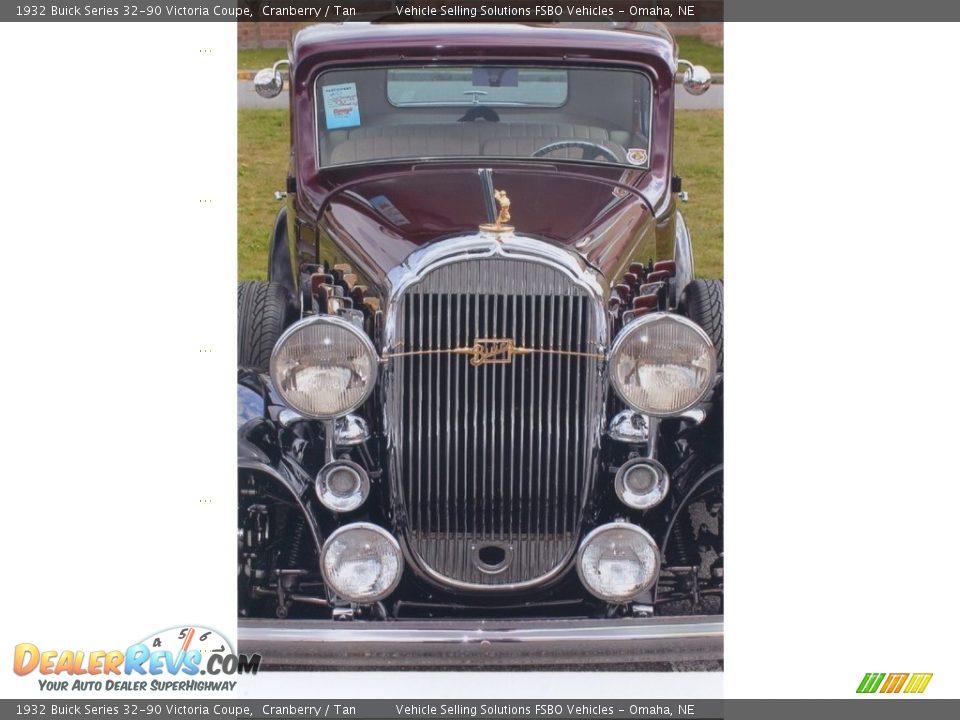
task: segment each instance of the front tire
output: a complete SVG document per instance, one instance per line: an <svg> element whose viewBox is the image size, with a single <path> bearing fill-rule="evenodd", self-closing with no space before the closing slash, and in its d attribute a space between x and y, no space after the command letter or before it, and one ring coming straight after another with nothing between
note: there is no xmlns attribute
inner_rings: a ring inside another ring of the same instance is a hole
<svg viewBox="0 0 960 720"><path fill-rule="evenodd" d="M688 284L684 290L679 305L680 312L695 322L704 330L715 346L717 357L717 372L723 372L723 281L714 279L697 279Z"/></svg>
<svg viewBox="0 0 960 720"><path fill-rule="evenodd" d="M274 282L238 282L238 366L267 372L272 349L291 320L291 305L287 292L282 285Z"/></svg>

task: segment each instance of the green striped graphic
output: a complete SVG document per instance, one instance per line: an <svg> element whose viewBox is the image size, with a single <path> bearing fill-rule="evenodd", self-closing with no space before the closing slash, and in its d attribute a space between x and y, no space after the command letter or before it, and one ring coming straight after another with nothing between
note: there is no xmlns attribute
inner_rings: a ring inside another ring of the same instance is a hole
<svg viewBox="0 0 960 720"><path fill-rule="evenodd" d="M885 676L885 673L866 673L857 689L856 693L875 693L878 689Z"/></svg>

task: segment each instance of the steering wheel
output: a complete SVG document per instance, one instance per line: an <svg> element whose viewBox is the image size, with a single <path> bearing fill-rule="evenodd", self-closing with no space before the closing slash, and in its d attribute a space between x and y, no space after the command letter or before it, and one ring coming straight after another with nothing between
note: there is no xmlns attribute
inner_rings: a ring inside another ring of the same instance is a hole
<svg viewBox="0 0 960 720"><path fill-rule="evenodd" d="M563 149L572 148L580 148L584 150L583 160L594 160L603 155L610 159L610 161L617 163L621 162L620 158L610 149L603 145L595 142L584 140L565 140L550 143L539 148L532 155L532 157L542 157L552 152Z"/></svg>

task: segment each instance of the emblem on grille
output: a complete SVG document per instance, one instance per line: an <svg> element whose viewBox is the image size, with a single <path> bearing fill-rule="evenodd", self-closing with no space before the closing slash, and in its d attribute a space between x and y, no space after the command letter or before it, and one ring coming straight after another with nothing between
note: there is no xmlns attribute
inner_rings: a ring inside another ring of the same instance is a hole
<svg viewBox="0 0 960 720"><path fill-rule="evenodd" d="M470 363L474 366L480 366L488 364L511 364L515 354L530 354L532 350L525 348L517 347L512 339L495 339L483 338L474 340L474 345L469 349L471 353Z"/></svg>

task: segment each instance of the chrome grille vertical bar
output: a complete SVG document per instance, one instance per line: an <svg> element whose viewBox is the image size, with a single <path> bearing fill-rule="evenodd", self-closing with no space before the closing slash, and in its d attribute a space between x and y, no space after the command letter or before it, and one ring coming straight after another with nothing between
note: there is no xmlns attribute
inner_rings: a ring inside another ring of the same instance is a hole
<svg viewBox="0 0 960 720"><path fill-rule="evenodd" d="M427 536L431 536L433 516L433 481L432 472L433 440L433 431L432 394L433 355L429 353L422 356L423 363L426 367L426 382L420 385L420 391L426 417L426 441L422 450L424 458L421 462L422 483L425 487L425 502L421 509L424 517L425 531ZM433 320L434 316L432 298L432 293L428 293L421 298L425 300L426 312L426 341L423 347L428 351L433 348Z"/></svg>
<svg viewBox="0 0 960 720"><path fill-rule="evenodd" d="M417 460L415 470L417 498L416 505L416 528L422 528L423 486L422 478L423 456L423 401L422 394L418 393L417 398ZM423 295L418 295L417 299L418 313L417 326L418 338L417 349L423 349L424 345L423 316ZM416 360L418 371L418 389L423 387L423 361L421 355Z"/></svg>
<svg viewBox="0 0 960 720"><path fill-rule="evenodd" d="M580 445L581 437L581 429L579 413L574 413L575 431L574 457L576 462L581 463L578 469L577 478L579 478L583 470ZM581 336L582 324L585 320L583 316L582 307L582 303L577 303L577 318L574 325L575 331L575 335L574 346L578 352L582 352ZM582 382L577 382L575 393L575 405L579 408L581 399L580 394L580 389ZM572 504L575 509L578 505L576 495Z"/></svg>
<svg viewBox="0 0 960 720"><path fill-rule="evenodd" d="M488 425L489 409L487 401L489 373L490 366L481 366L478 374L482 382L481 398L480 403L482 428L481 441L482 451L480 457L481 475L480 479L481 487L480 512L481 516L480 538L484 539L488 538L487 529L487 520L489 509L489 500L487 492L488 471L489 465L487 452L488 448ZM483 322L483 336L488 338L492 335L489 328L491 295L485 295L482 302Z"/></svg>
<svg viewBox="0 0 960 720"><path fill-rule="evenodd" d="M520 363L510 367L510 434L508 438L512 447L508 450L504 445L504 454L509 467L509 478L507 482L507 491L509 498L507 505L507 541L513 543L513 517L516 512L516 493L513 470L515 464L514 459L513 442L517 435L517 373L521 372ZM517 333L517 304L520 298L517 294L511 298L510 309L510 334L519 340Z"/></svg>
<svg viewBox="0 0 960 720"><path fill-rule="evenodd" d="M449 404L452 398L451 387L453 364L453 354L447 356L446 389L447 408L446 419L446 426L444 431L446 443L445 468L445 501L444 505L445 519L443 540L446 549L450 535L450 503L451 495L450 491L451 463L451 438L452 434L451 419L449 411ZM453 297L449 296L444 305L443 312L446 316L446 347L457 347L453 344L451 316L453 309Z"/></svg>
<svg viewBox="0 0 960 720"><path fill-rule="evenodd" d="M434 415L431 427L431 441L433 453L431 463L433 492L430 503L430 515L435 518L435 525L431 526L434 533L439 537L441 515L440 498L440 464L442 447L441 443L440 420L441 397L440 393L441 387L440 383L441 379L440 369L441 357L437 354L431 354L431 361L433 389L432 406ZM434 328L432 347L440 349L442 339L440 330L442 320L441 311L440 294L431 294L433 301L434 315L432 321Z"/></svg>
<svg viewBox="0 0 960 720"><path fill-rule="evenodd" d="M412 421L413 415L412 400L408 398L403 407L407 424L401 428L400 436L403 440L404 446L404 453L407 464L407 472L404 485L404 495L407 505L406 509L408 513L414 512L413 487L414 480L412 455L413 451L411 434L414 430ZM404 299L404 340L412 327L412 320L411 316L414 297L410 296ZM399 362L404 366L404 380L408 372L412 380L413 375L410 358L402 358ZM409 396L409 392L405 390L405 395Z"/></svg>
<svg viewBox="0 0 960 720"><path fill-rule="evenodd" d="M557 534L557 507L560 503L560 497L557 491L557 473L560 467L557 449L556 441L560 436L560 427L554 427L559 419L559 407L554 403L557 399L557 386L553 374L555 364L558 370L562 361L558 356L551 354L547 356L550 369L547 374L547 392L549 399L547 406L548 417L547 434L547 503L546 511L547 518L544 524L551 535ZM559 328L557 313L557 308L560 298L555 295L549 295L550 311L547 315L549 324L550 336L547 341L551 350L557 349L555 341ZM550 562L554 562L551 556Z"/></svg>
<svg viewBox="0 0 960 720"><path fill-rule="evenodd" d="M450 355L454 370L454 388L452 397L453 405L452 426L454 442L454 452L451 465L452 469L451 475L455 478L453 482L454 493L453 497L454 503L454 524L453 533L460 532L459 517L459 503L460 499L459 486L459 480L453 473L459 470L460 432L461 423L460 418L460 369L462 357ZM456 292L454 304L455 329L453 342L460 346L460 332L461 294Z"/></svg>
<svg viewBox="0 0 960 720"><path fill-rule="evenodd" d="M523 530L524 518L528 517L524 503L524 496L529 501L529 473L525 471L524 460L524 454L528 446L523 443L526 415L529 404L526 400L526 378L527 366L526 359L522 359L524 364L519 372L520 378L520 395L519 399L520 415L520 423L519 442L515 449L519 471L519 510L517 520L517 528L516 547L520 549L520 540ZM520 308L521 328L520 334L522 346L527 346L526 319L527 297L523 294L520 298L521 304ZM519 566L517 571L523 574L523 550L517 553Z"/></svg>
<svg viewBox="0 0 960 720"><path fill-rule="evenodd" d="M537 389L537 411L538 421L536 466L537 470L537 504L534 512L535 518L535 527L534 536L539 539L541 532L540 520L543 503L543 435L544 417L543 392L544 386L543 371L546 357L542 354L536 354L538 371L536 383ZM537 347L544 348L545 314L545 297L541 294L538 299L539 315ZM540 567L541 559L542 544L538 541L535 546L537 567Z"/></svg>
<svg viewBox="0 0 960 720"><path fill-rule="evenodd" d="M561 531L564 537L568 533L569 478L569 468L570 464L568 456L571 440L570 416L576 412L577 405L571 403L571 397L572 389L570 384L571 374L571 367L577 363L573 358L568 358L564 368L566 372L563 387L563 394L566 411L561 415L568 420L564 424L564 432L563 485L562 490L563 506L561 512ZM573 297L567 297L564 304L564 316L562 320L562 326L565 330L564 338L565 346L570 347L573 334L573 320L572 309L577 299Z"/></svg>
<svg viewBox="0 0 960 720"><path fill-rule="evenodd" d="M470 531L475 543L477 539L477 527L478 523L477 508L479 503L475 500L479 497L477 483L477 435L479 431L479 426L477 422L477 414L480 404L480 400L477 396L477 386L481 383L477 373L472 373L473 387L473 471L470 475L473 479L473 502L467 504L473 506L473 524ZM476 330L480 330L480 295L473 295L473 326ZM465 548L467 555L464 559L464 568L470 561L469 549Z"/></svg>
<svg viewBox="0 0 960 720"><path fill-rule="evenodd" d="M510 366L501 366L500 371L499 438L497 449L497 455L499 459L499 478L498 501L500 508L500 520L497 532L498 538L503 539L506 535L506 522L505 511L507 506L504 480L505 480L508 451L504 441L504 430L506 422L505 414L506 396L505 391L506 377L509 372L512 376L512 362ZM510 298L504 295L502 303L500 328L498 330L498 336L504 337L508 335L513 337L513 328L507 326L507 305Z"/></svg>
<svg viewBox="0 0 960 720"><path fill-rule="evenodd" d="M468 521L469 508L473 505L468 500L469 496L467 484L471 476L469 472L468 458L469 454L468 435L469 410L470 405L467 401L467 389L470 379L467 374L470 368L464 366L464 396L465 394L463 425L464 429L463 450L463 471L462 475L463 491L462 495L464 520L463 527L461 531L464 537L469 537L470 527ZM470 297L468 293L464 298L465 335L469 333L470 303ZM462 544L462 567L466 567L468 542Z"/></svg>

